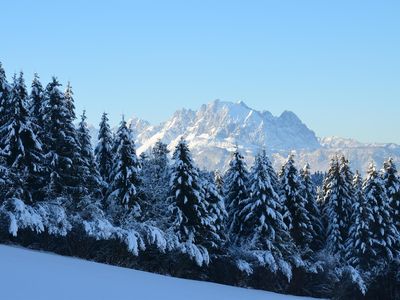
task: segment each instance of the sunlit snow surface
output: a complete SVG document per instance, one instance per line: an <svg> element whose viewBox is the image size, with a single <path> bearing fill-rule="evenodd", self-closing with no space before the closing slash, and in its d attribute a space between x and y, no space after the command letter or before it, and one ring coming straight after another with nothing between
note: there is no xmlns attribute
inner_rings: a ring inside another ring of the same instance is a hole
<svg viewBox="0 0 400 300"><path fill-rule="evenodd" d="M10 300L74 300L81 299L85 300L96 299L124 300L133 299L142 300L151 299L174 300L222 300L226 299L233 300L250 300L312 299L308 298L282 295L269 292L238 288L211 283L180 279L96 263L83 260L8 246L0 245L0 281L1 285L0 298Z"/></svg>

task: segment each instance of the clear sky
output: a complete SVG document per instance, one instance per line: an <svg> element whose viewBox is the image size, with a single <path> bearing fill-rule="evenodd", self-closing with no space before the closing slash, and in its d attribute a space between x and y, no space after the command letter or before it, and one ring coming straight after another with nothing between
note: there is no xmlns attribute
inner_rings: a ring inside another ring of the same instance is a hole
<svg viewBox="0 0 400 300"><path fill-rule="evenodd" d="M367 0L323 1L319 0L267 1L204 0L200 1L87 1L81 0L47 1L15 0L0 3L0 57L9 77L22 69L30 82L33 72L38 72L45 84L54 74L65 84L69 80L73 85L78 113L87 108L90 123L98 124L102 111L108 111L114 125L123 113L127 116L134 115L155 123L165 120L176 110L183 107L195 109L202 104L217 99L232 101L242 100L251 107L279 114L284 110L293 110L318 136L335 135L355 138L363 141L400 142L400 1L371 1Z"/></svg>

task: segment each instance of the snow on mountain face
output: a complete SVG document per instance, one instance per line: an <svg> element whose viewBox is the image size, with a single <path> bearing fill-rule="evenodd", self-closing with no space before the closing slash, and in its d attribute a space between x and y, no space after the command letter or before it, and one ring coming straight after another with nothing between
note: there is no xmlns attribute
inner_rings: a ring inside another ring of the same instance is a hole
<svg viewBox="0 0 400 300"><path fill-rule="evenodd" d="M365 146L364 144L357 141L353 139L337 137L335 136L331 136L329 137L319 138L319 141L322 147L329 148L355 148Z"/></svg>
<svg viewBox="0 0 400 300"><path fill-rule="evenodd" d="M320 147L318 140L313 132L304 125L294 113L284 112L280 117L275 117L268 112L261 112L251 109L242 102L237 103L217 101L201 106L197 112L185 109L178 111L168 121L156 127L147 127L145 137L143 132L138 134L136 141L139 146L138 152L147 151L159 139L168 144L171 151L182 135L187 141L199 166L211 169L218 168L225 168L232 152L237 144L251 158L255 153L264 148L270 151L284 151L292 149L299 149L314 150ZM154 134L149 139L149 133Z"/></svg>
<svg viewBox="0 0 400 300"><path fill-rule="evenodd" d="M307 127L293 112L285 111L279 116L273 116L269 111L258 111L250 108L243 102L234 103L217 100L208 104L203 105L196 111L184 109L175 112L173 116L165 122L155 126L146 121L134 117L128 121L128 125L132 128L137 148L139 154L149 150L159 139L168 145L172 152L181 136L187 140L195 161L201 168L226 170L231 154L237 145L244 155L249 164L253 163L254 155L264 147L270 155L275 167L279 169L287 155L294 150L296 154L296 160L299 166L309 162L313 171L324 171L328 168L331 155L342 153L349 158L353 168L364 172L372 159L379 166L390 156L400 163L400 146L392 144L364 144L354 140L336 137L317 138L314 132Z"/></svg>

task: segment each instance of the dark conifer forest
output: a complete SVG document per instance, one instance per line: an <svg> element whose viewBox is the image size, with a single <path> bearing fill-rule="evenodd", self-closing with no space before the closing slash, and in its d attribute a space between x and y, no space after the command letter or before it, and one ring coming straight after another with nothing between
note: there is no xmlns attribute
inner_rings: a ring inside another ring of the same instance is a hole
<svg viewBox="0 0 400 300"><path fill-rule="evenodd" d="M400 178L392 160L389 156L382 167L371 163L363 178L359 171L352 170L347 158L339 154L331 158L329 170L325 173L311 174L309 164L299 169L292 154L278 171L274 169L265 150L258 153L252 166L248 166L238 148L233 152L228 170L224 173L198 169L185 140L181 139L171 153L166 144L159 140L149 152L137 155L132 130L123 118L115 132L111 129L106 112L99 119L99 132L96 145L92 145L85 113L76 116L72 86L68 83L64 86L55 78L44 85L36 73L29 88L22 72L8 79L0 63L0 243L22 246L155 273L290 294L339 299L400 299Z"/></svg>

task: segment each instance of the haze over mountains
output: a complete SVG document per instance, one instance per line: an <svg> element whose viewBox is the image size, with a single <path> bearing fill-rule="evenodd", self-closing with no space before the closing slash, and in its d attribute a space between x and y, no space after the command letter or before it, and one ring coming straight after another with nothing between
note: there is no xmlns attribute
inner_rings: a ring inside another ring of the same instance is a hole
<svg viewBox="0 0 400 300"><path fill-rule="evenodd" d="M372 159L380 167L385 159L391 156L395 161L400 162L400 146L395 144L365 144L352 139L348 139L337 137L318 137L293 112L285 111L279 116L274 116L268 111L258 111L251 108L242 102L233 103L216 100L208 104L203 105L196 111L185 109L177 110L170 119L158 125L153 125L146 121L135 117L131 118L128 122L133 130L138 154L150 150L154 143L159 139L168 144L171 152L182 135L187 140L195 161L201 168L225 170L228 165L231 153L237 145L250 165L256 153L264 148L269 153L276 168L280 167L287 156L293 150L296 154L296 160L299 166L309 162L313 171L325 171L328 167L330 157L336 153L343 153L349 158L354 169L360 170L363 174ZM97 132L93 131L93 138L97 137Z"/></svg>

